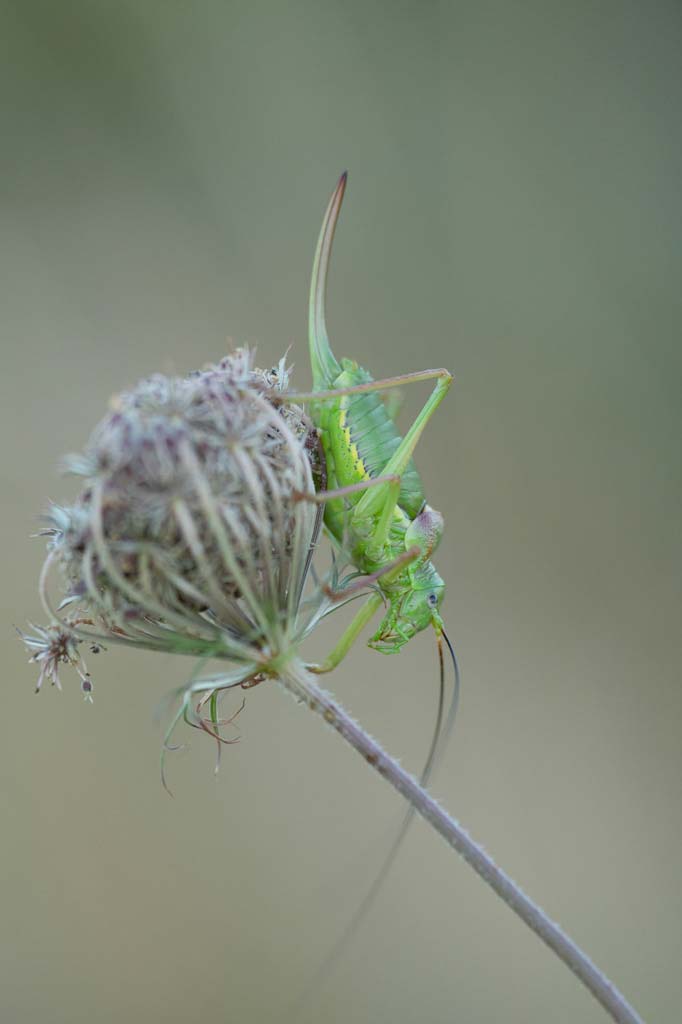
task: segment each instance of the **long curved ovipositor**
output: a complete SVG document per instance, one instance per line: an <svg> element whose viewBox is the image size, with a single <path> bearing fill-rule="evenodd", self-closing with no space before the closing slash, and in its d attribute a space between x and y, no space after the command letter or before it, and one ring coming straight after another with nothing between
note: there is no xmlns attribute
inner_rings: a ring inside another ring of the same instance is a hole
<svg viewBox="0 0 682 1024"><path fill-rule="evenodd" d="M341 367L333 355L329 342L326 326L325 306L327 277L332 245L339 212L342 203L347 181L347 172L344 171L329 202L315 252L309 300L309 334L310 356L315 391L328 389L341 372Z"/></svg>

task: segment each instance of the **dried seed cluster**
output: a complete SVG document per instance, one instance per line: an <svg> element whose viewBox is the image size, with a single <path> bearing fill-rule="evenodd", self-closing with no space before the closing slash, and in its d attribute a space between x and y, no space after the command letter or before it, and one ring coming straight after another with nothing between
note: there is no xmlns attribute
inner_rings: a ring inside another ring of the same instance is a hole
<svg viewBox="0 0 682 1024"><path fill-rule="evenodd" d="M314 491L309 440L315 434L301 408L278 400L289 383L284 359L269 372L253 368L250 351L241 348L217 363L181 379L155 375L113 399L110 411L93 432L83 454L65 459L65 469L83 479L83 490L71 505L52 505L47 516L48 558L45 571L55 564L60 568L64 592L55 614L66 613L70 622L92 621L94 629L78 630L77 636L139 644L154 649L228 657L241 662L263 663L277 654L296 627L296 619L319 517L313 505L299 498Z"/></svg>

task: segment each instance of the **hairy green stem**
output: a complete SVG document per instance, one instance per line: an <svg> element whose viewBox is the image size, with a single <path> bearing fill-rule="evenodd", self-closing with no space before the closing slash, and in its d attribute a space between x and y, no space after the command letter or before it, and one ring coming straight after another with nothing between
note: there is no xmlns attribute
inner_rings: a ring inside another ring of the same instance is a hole
<svg viewBox="0 0 682 1024"><path fill-rule="evenodd" d="M415 809L467 862L494 891L574 973L618 1024L643 1024L642 1019L613 984L559 926L550 919L468 834L458 822L439 806L426 790L370 737L329 694L320 688L312 675L300 662L292 661L281 671L280 681L289 692L319 714L384 778L412 805Z"/></svg>

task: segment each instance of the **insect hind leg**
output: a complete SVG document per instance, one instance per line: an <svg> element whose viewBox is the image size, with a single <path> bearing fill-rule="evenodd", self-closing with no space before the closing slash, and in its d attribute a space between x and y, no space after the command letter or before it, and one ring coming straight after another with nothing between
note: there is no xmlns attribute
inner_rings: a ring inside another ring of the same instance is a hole
<svg viewBox="0 0 682 1024"><path fill-rule="evenodd" d="M417 383L432 380L436 381L434 389L394 453L384 467L384 475L402 475L409 464L417 444L429 420L447 393L454 379L453 375L445 368L423 370L375 381L371 380L347 387L311 392L288 392L277 396L276 401L299 402L323 402L350 395L389 390L410 383ZM356 516L377 515L383 504L381 493L365 494L359 501L355 511Z"/></svg>
<svg viewBox="0 0 682 1024"><path fill-rule="evenodd" d="M399 487L401 480L400 476L396 474L389 474L364 480L340 488L312 493L295 492L294 499L300 501L306 501L316 504L324 504L330 501L360 493L376 487L385 486Z"/></svg>
<svg viewBox="0 0 682 1024"><path fill-rule="evenodd" d="M345 387L306 392L284 392L273 397L276 402L306 403L312 401L324 402L348 395L360 394L369 392L382 391L399 388L407 384L438 380L447 381L446 391L454 379L452 374L446 368L437 368L417 371L376 380L371 380Z"/></svg>

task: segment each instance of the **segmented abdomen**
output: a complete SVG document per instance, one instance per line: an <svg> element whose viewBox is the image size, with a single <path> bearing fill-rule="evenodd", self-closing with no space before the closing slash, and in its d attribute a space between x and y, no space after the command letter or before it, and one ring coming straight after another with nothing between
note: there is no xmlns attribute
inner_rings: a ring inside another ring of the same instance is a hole
<svg viewBox="0 0 682 1024"><path fill-rule="evenodd" d="M335 486L339 487L380 476L401 442L401 438L378 392L366 392L342 397L321 407L319 417L323 441L335 479ZM402 476L399 504L410 520L418 514L424 503L423 485L411 460ZM360 367L351 370L345 368L330 387L343 388L371 381L371 376ZM359 493L350 504L354 504L361 498Z"/></svg>

